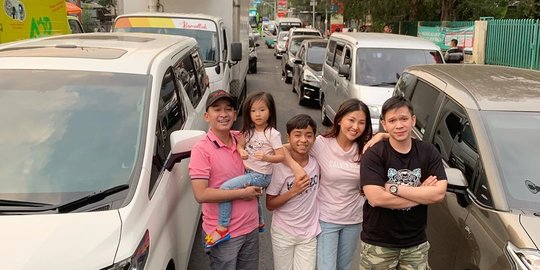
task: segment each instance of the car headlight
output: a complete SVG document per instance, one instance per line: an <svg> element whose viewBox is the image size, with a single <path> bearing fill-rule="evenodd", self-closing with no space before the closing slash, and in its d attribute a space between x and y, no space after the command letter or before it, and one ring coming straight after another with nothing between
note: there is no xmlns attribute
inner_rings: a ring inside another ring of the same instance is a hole
<svg viewBox="0 0 540 270"><path fill-rule="evenodd" d="M123 260L114 264L110 267L104 269L109 270L144 270L146 262L148 258L150 246L150 238L148 230L147 230L144 235L134 253L131 257Z"/></svg>
<svg viewBox="0 0 540 270"><path fill-rule="evenodd" d="M368 105L368 106L370 113L371 118L381 119L380 118L381 114L379 109L378 106L372 105Z"/></svg>
<svg viewBox="0 0 540 270"><path fill-rule="evenodd" d="M510 242L508 242L506 248L506 254L509 259L511 264L514 267L511 269L526 270L540 269L540 251L535 249L522 249L518 248Z"/></svg>

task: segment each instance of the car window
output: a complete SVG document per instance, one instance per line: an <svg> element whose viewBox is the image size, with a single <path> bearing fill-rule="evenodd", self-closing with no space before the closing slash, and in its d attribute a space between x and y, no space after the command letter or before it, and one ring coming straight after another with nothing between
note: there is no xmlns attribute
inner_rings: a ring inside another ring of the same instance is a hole
<svg viewBox="0 0 540 270"><path fill-rule="evenodd" d="M492 205L491 195L490 190L481 165L481 159L477 149L477 145L475 137L467 115L464 109L459 106L452 100L447 100L441 110L441 118L437 121L433 141L434 145L441 153L442 158L446 161L449 166L459 169L462 172L469 184L469 188L478 200L485 205L490 206Z"/></svg>
<svg viewBox="0 0 540 270"><path fill-rule="evenodd" d="M334 54L336 45L337 44L335 40L330 40L328 44L326 56L326 64L330 66L332 66L334 58Z"/></svg>
<svg viewBox="0 0 540 270"><path fill-rule="evenodd" d="M487 111L481 112L483 123L485 124L488 141L496 161L496 168L499 172L501 183L505 193L507 203L511 209L540 209L540 178L538 174L537 168L540 163L540 144L536 143L540 135L540 116L538 112Z"/></svg>
<svg viewBox="0 0 540 270"><path fill-rule="evenodd" d="M0 105L3 110L10 113L2 118L3 128L1 132L0 149L0 170L2 174L0 181L0 191L2 199L26 200L56 204L77 198L90 192L103 190L123 184L129 184L139 178L136 165L142 158L145 141L141 140L146 132L146 128L149 97L150 76L104 72L65 70L5 70L0 70Z"/></svg>
<svg viewBox="0 0 540 270"><path fill-rule="evenodd" d="M431 50L409 49L383 48L358 48L356 59L356 84L363 85L368 85L395 84L403 72L405 68L412 65L441 63L438 51Z"/></svg>
<svg viewBox="0 0 540 270"><path fill-rule="evenodd" d="M395 89L394 95L399 95L404 97L410 100L411 96L417 81L417 77L411 74L407 73L403 73L398 82Z"/></svg>
<svg viewBox="0 0 540 270"><path fill-rule="evenodd" d="M204 76L204 74L196 74L198 73L195 69L195 65L193 61L192 55L188 54L180 61L178 61L174 67L176 76L178 80L181 84L185 90L193 106L196 107L202 97L203 90L205 90L201 85L203 78L198 76ZM199 73L203 73L200 70Z"/></svg>
<svg viewBox="0 0 540 270"><path fill-rule="evenodd" d="M424 82L425 81L418 80L411 97L410 100L414 109L414 112L416 116L416 123L415 127L422 136L425 132L429 121L433 121L435 116L436 110L435 110L437 102L440 92L432 86Z"/></svg>
<svg viewBox="0 0 540 270"><path fill-rule="evenodd" d="M179 90L172 69L168 69L162 80L162 85L160 91L160 95L156 125L155 134L154 153L152 161L152 166L150 184L150 193L152 190L162 172L167 158L171 150L170 142L169 139L172 132L180 129L184 126L186 119L186 111L184 106L183 100L179 94Z"/></svg>
<svg viewBox="0 0 540 270"><path fill-rule="evenodd" d="M344 49L344 44L337 44L335 50L335 54L332 66L336 71L338 70L341 63L342 58Z"/></svg>

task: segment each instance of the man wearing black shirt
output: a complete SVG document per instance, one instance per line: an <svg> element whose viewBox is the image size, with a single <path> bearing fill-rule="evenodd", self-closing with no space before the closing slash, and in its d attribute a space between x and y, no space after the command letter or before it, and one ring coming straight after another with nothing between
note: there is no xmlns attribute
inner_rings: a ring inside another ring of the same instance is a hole
<svg viewBox="0 0 540 270"><path fill-rule="evenodd" d="M407 100L401 97L392 97L385 102L382 108L382 125L389 135L389 139L378 143L366 151L362 158L361 165L361 185L368 202L363 207L364 220L361 235L361 250L360 269L427 269L427 261L429 246L425 231L427 219L427 205L442 201L445 195L447 185L446 176L439 153L433 145L411 138L411 132L416 120L412 106Z"/></svg>

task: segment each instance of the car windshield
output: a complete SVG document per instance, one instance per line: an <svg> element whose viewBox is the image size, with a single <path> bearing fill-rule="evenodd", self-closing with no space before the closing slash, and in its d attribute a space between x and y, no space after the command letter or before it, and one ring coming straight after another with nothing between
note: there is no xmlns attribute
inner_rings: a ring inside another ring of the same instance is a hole
<svg viewBox="0 0 540 270"><path fill-rule="evenodd" d="M490 143L497 161L497 166L502 177L502 186L504 187L510 209L527 209L536 211L540 211L540 176L536 170L540 160L540 144L536 143L540 135L540 113L526 112L483 112L483 116L490 139Z"/></svg>
<svg viewBox="0 0 540 270"><path fill-rule="evenodd" d="M302 25L302 23L300 22L281 22L279 25L280 32L281 31L288 31L292 28L297 27L301 27Z"/></svg>
<svg viewBox="0 0 540 270"><path fill-rule="evenodd" d="M439 52L435 50L403 49L386 48L359 48L357 51L356 68L356 84L376 86L376 85L395 84L405 68L411 65L442 63L442 58Z"/></svg>
<svg viewBox="0 0 540 270"><path fill-rule="evenodd" d="M325 43L321 43L319 44L315 44L307 50L307 65L316 71L321 71L322 69L323 63L325 59L326 48L326 44Z"/></svg>
<svg viewBox="0 0 540 270"><path fill-rule="evenodd" d="M219 46L217 32L213 31L206 31L185 29L171 28L120 28L114 31L123 32L134 32L155 33L175 35L186 36L194 38L197 42L199 46L202 58L206 67L216 65L219 60L218 56Z"/></svg>
<svg viewBox="0 0 540 270"><path fill-rule="evenodd" d="M57 204L90 193L129 183L135 177L134 168L139 159L144 142L140 139L145 132L145 114L150 76L80 71L9 70L0 70L0 101L2 130L0 134L0 199L30 201Z"/></svg>
<svg viewBox="0 0 540 270"><path fill-rule="evenodd" d="M304 39L295 38L297 39L293 39L290 41L289 48L288 48L290 52L294 55L296 55L298 51L303 40Z"/></svg>

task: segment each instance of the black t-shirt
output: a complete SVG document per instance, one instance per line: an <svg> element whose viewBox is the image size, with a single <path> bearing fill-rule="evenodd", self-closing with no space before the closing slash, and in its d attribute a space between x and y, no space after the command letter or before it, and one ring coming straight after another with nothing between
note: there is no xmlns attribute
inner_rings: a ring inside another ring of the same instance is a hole
<svg viewBox="0 0 540 270"><path fill-rule="evenodd" d="M406 154L399 153L393 149L388 141L381 141L366 151L361 160L361 186L370 185L384 186L388 181L401 185L419 186L429 175L435 175L438 179L447 180L440 154L433 145L413 139L411 150ZM411 208L394 210L380 207L373 207L366 202L363 208L363 227L360 240L373 245L392 248L408 248L427 241L425 230L427 219L427 205L419 205Z"/></svg>

